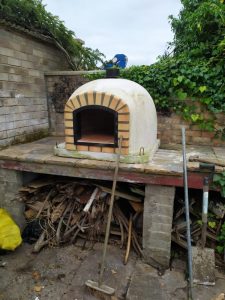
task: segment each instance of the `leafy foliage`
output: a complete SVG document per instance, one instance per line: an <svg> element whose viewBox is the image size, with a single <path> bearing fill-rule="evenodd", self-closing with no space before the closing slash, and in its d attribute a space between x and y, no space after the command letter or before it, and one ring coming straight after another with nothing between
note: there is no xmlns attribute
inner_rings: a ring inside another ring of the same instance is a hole
<svg viewBox="0 0 225 300"><path fill-rule="evenodd" d="M216 113L225 112L225 86L224 82L225 72L225 66L224 62L225 52L225 4L223 0L181 0L183 7L178 18L170 17L172 28L175 34L173 43L170 44L171 54L165 53L155 64L148 66L133 66L121 72L121 77L132 80L140 84L146 88L152 96L156 105L157 111L170 112L172 111L183 116L183 118L199 125L202 130L215 131L217 137L225 137L225 128L215 128L215 124ZM207 118L199 111L199 101L204 111L211 112ZM89 75L93 79L102 75Z"/></svg>
<svg viewBox="0 0 225 300"><path fill-rule="evenodd" d="M0 18L10 22L16 25L19 25L24 28L42 34L51 38L61 49L65 53L72 68L76 70L84 70L96 68L97 63L102 61L104 55L97 50L93 50L83 46L82 42L75 38L75 35L73 31L67 29L62 21L57 17L46 11L45 7L42 3L42 0L0 0Z"/></svg>
<svg viewBox="0 0 225 300"><path fill-rule="evenodd" d="M177 19L170 15L171 25L175 35L174 42L172 43L175 48L175 54L178 55L182 54L183 55L194 58L208 59L217 58L224 58L225 42L224 29L225 31L225 5L224 0L181 0L183 7Z"/></svg>
<svg viewBox="0 0 225 300"><path fill-rule="evenodd" d="M217 239L220 244L220 246L219 244L216 248L217 252L221 254L224 253L225 249L225 221L221 227L220 233L217 238Z"/></svg>
<svg viewBox="0 0 225 300"><path fill-rule="evenodd" d="M219 174L215 174L213 178L213 182L215 187L219 188L222 197L225 197L225 172Z"/></svg>
<svg viewBox="0 0 225 300"><path fill-rule="evenodd" d="M217 65L212 72L208 63L204 61L197 62L190 60L192 59L184 60L182 58L170 57L169 58L165 58L154 64L149 66L133 66L127 69L121 71L121 77L135 81L147 89L153 98L156 106L157 110L166 113L175 112L183 116L183 118L199 125L202 129L211 131L215 130L214 125L214 114L225 111L224 95L225 87L222 78L224 70L223 71L224 66ZM210 116L206 119L200 111L199 113L198 106L199 101L206 111L210 111L212 113L212 117ZM102 78L103 74L88 75L92 79Z"/></svg>

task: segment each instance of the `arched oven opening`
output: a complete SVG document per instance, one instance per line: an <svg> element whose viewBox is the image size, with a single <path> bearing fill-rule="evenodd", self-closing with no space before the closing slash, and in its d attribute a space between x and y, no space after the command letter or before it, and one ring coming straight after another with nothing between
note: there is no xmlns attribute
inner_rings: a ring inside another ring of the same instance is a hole
<svg viewBox="0 0 225 300"><path fill-rule="evenodd" d="M102 146L113 147L118 147L118 113L111 109L103 106L95 105L87 105L89 106L84 106L78 109L73 112L74 141L75 145Z"/></svg>

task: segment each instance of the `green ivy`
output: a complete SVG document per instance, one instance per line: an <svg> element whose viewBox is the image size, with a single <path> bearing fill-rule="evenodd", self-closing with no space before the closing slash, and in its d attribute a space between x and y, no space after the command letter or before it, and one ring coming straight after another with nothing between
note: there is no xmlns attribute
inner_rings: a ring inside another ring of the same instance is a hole
<svg viewBox="0 0 225 300"><path fill-rule="evenodd" d="M67 29L62 21L57 17L46 11L45 6L43 5L41 0L0 0L0 19L5 20L13 24L18 25L24 28L44 35L52 39L55 43L65 54L72 69L77 70L88 70L96 68L97 62L102 62L104 55L97 50L93 50L84 46L82 42L78 39L76 39L75 33L72 31Z"/></svg>
<svg viewBox="0 0 225 300"><path fill-rule="evenodd" d="M213 183L215 187L219 189L222 197L225 197L225 172L223 172L219 174L215 174L213 178Z"/></svg>
<svg viewBox="0 0 225 300"><path fill-rule="evenodd" d="M221 254L224 253L225 249L225 221L221 227L220 233L217 237L217 242L218 240L219 244L216 248L217 252Z"/></svg>
<svg viewBox="0 0 225 300"><path fill-rule="evenodd" d="M182 58L169 57L161 59L159 62L149 66L133 66L127 69L121 71L121 78L125 78L136 82L143 86L151 95L158 111L167 114L174 112L180 115L186 120L198 125L202 130L215 131L215 124L216 113L225 112L225 86L221 79L224 75L224 66L215 66L212 68L209 62L203 61L198 62L190 60L185 60ZM212 117L205 118L202 114L198 112L198 107L197 102L200 102L205 111L211 112ZM88 76L91 79L103 78L104 74L92 74ZM223 131L217 134L219 135L223 135Z"/></svg>
<svg viewBox="0 0 225 300"><path fill-rule="evenodd" d="M224 82L225 74L225 5L224 0L181 0L182 8L177 18L170 16L171 26L174 33L174 41L170 43L168 51L154 64L149 66L133 66L121 72L121 77L129 79L134 81L146 88L153 98L158 111L166 113L174 112L182 116L186 120L198 125L203 130L214 131L217 138L225 138L225 128L217 128L215 122L217 114L225 112L225 86ZM199 101L204 111L209 112L208 117L205 117L203 113L199 112ZM99 75L89 77L92 79L99 77Z"/></svg>

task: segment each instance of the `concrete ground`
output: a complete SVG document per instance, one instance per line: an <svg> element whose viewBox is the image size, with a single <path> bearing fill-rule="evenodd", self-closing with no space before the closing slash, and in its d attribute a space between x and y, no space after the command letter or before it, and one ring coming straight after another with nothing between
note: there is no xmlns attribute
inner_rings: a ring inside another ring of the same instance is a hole
<svg viewBox="0 0 225 300"><path fill-rule="evenodd" d="M94 248L82 250L81 247L72 245L58 248L44 249L38 254L32 254L32 246L24 244L13 253L0 255L0 300L92 300L99 299L94 296L85 288L84 284L87 279L97 280L99 264L101 258L102 244L95 244ZM120 299L135 300L135 299L142 300L148 299L157 300L187 299L187 285L185 279L185 263L180 260L174 261L172 271L167 270L164 275L159 276L157 270L145 264L133 254L129 257L128 265L124 266L123 261L124 251L117 246L109 246L108 249L106 270L104 276L104 282L108 285L116 289L116 293L112 300ZM212 298L225 291L225 276L217 272L217 278L215 287L199 287L194 288L194 300L211 300Z"/></svg>

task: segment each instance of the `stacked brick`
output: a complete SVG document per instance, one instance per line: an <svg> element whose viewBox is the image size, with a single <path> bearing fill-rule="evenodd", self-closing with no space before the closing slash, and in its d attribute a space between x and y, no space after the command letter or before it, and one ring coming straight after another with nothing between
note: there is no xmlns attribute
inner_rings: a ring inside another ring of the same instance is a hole
<svg viewBox="0 0 225 300"><path fill-rule="evenodd" d="M68 68L66 61L59 50L53 45L48 42L33 37L26 33L20 33L13 29L8 29L1 25L0 28L0 117L0 148L11 144L28 140L40 137L47 133L49 127L46 91L44 76L44 72L51 70L58 70Z"/></svg>
<svg viewBox="0 0 225 300"><path fill-rule="evenodd" d="M75 129L73 125L73 111L87 105L100 105L115 111L118 113L118 137L123 136L122 148L121 153L127 156L129 145L129 131L130 127L129 122L129 109L127 105L120 99L115 96L110 94L91 92L83 94L73 97L73 96L69 99L65 106L65 133L66 149L69 150L88 151L110 153L114 153L118 150L112 147L88 146L78 145L74 145L74 131Z"/></svg>
<svg viewBox="0 0 225 300"><path fill-rule="evenodd" d="M143 219L144 217L143 228L143 243L144 257L146 262L156 267L163 267L168 268L170 259L171 238L171 234L173 215L173 209L175 193L175 187L171 187L152 185L146 185L145 190L144 212Z"/></svg>
<svg viewBox="0 0 225 300"><path fill-rule="evenodd" d="M204 130L200 129L199 125L195 125L190 122L186 121L180 116L173 114L169 117L163 116L158 113L158 137L161 141L161 145L174 144L181 144L181 128L183 125L186 129L186 143L192 145L198 145L221 146L225 146L225 142L222 139L215 136L215 132L211 132ZM225 123L225 115L221 113L216 115L215 125L219 128L223 128Z"/></svg>

